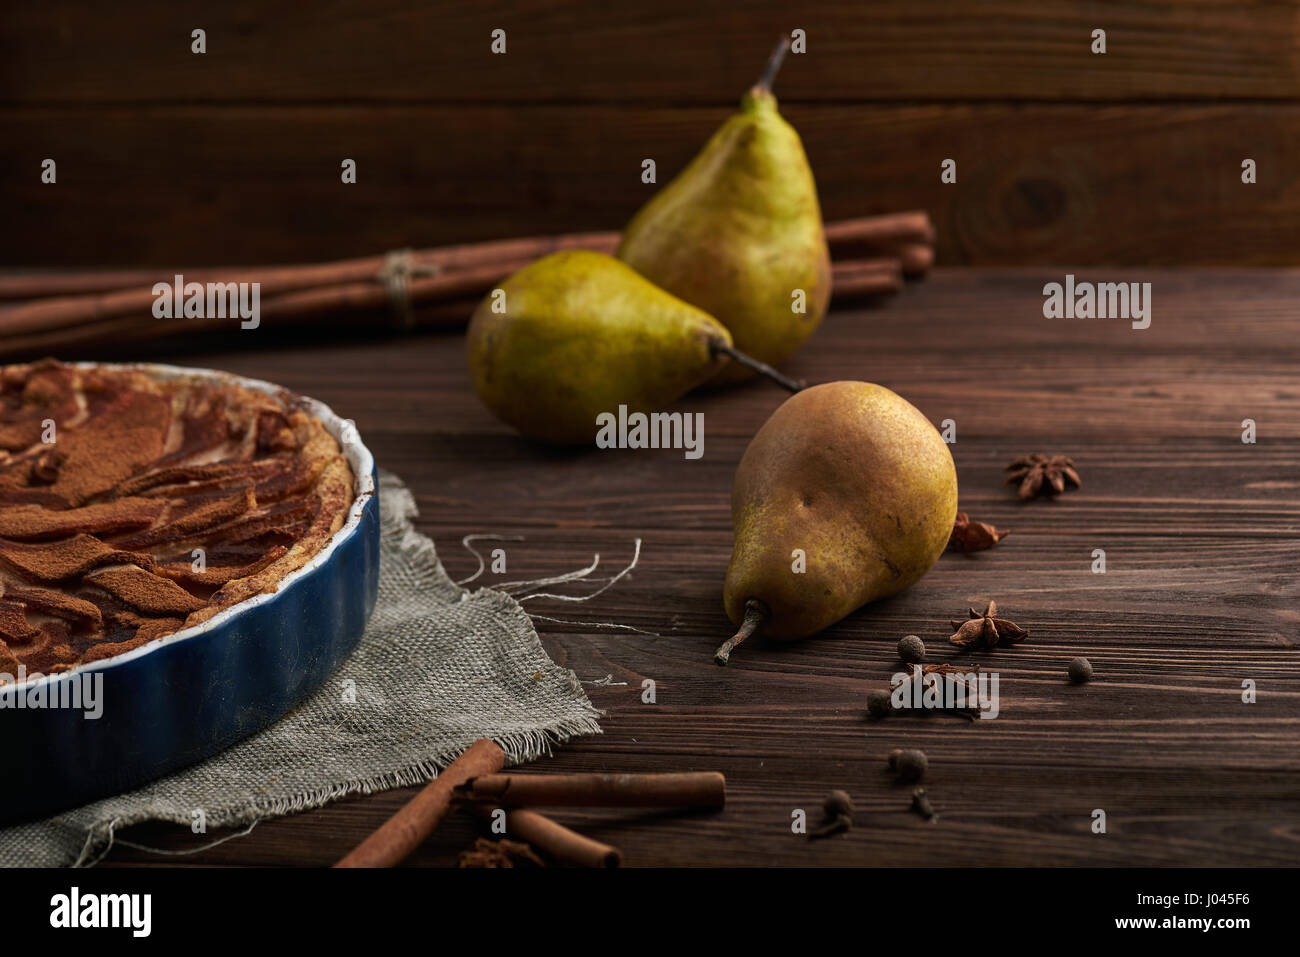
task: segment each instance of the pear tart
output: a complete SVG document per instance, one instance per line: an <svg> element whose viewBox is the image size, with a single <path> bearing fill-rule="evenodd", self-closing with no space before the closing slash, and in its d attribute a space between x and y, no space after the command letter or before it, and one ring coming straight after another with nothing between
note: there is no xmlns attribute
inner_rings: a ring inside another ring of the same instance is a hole
<svg viewBox="0 0 1300 957"><path fill-rule="evenodd" d="M51 674L117 655L205 620L257 594L276 590L282 579L311 560L344 524L354 498L355 478L336 441L294 394L266 394L218 379L156 376L132 367L71 366L50 360L0 368L0 675Z"/></svg>

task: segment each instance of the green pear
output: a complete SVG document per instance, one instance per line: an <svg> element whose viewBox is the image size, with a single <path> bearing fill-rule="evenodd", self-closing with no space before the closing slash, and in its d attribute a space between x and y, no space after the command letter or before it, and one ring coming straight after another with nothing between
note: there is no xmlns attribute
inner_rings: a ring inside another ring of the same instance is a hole
<svg viewBox="0 0 1300 957"><path fill-rule="evenodd" d="M713 315L732 333L736 348L772 366L789 358L816 329L826 313L831 293L830 261L814 179L798 133L780 116L770 85L788 44L778 48L763 79L743 96L740 111L725 122L691 163L636 214L625 230L616 255L659 286ZM717 385L739 381L752 373L734 365L723 370L710 384Z"/></svg>
<svg viewBox="0 0 1300 957"><path fill-rule="evenodd" d="M592 251L563 251L544 257L510 276L482 301L472 317L468 332L468 358L475 389L488 409L526 436L551 443L574 444L594 441L598 416L626 405L629 412L649 413L678 398L706 380L727 360L732 338L713 317L659 288L613 257Z"/></svg>
<svg viewBox="0 0 1300 957"><path fill-rule="evenodd" d="M813 386L787 399L755 435L738 466L731 493L735 544L724 586L724 610L741 631L717 650L715 660L724 665L734 647L759 630L773 640L797 640L817 633L870 602L896 594L919 580L936 562L949 541L957 511L957 480L951 453L938 432L914 406L887 388L864 382L840 381Z"/></svg>

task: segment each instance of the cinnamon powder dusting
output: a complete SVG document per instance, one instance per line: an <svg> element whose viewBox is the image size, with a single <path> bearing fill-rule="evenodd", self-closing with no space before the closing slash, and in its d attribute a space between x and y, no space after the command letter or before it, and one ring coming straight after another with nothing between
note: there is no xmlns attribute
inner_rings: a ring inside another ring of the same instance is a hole
<svg viewBox="0 0 1300 957"><path fill-rule="evenodd" d="M132 369L77 368L46 359L36 364L0 367L0 682L12 679L21 664L29 677L115 656L211 617L226 607L270 589L316 554L342 525L354 497L354 478L333 437L287 393L276 396L200 379L165 380Z"/></svg>

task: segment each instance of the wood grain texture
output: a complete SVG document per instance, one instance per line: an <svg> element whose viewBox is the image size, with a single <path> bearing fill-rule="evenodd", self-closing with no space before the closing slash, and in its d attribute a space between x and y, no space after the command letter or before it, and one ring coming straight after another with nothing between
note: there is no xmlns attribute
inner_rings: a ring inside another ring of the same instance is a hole
<svg viewBox="0 0 1300 957"><path fill-rule="evenodd" d="M1013 533L992 552L946 555L923 581L903 595L858 612L816 639L788 646L748 645L722 670L710 653L727 628L719 591L731 543L728 509L730 477L748 439L783 398L762 383L688 397L681 407L705 413L705 457L686 462L680 452L546 451L523 441L489 416L471 393L457 335L284 345L239 332L222 349L163 357L271 379L321 398L357 423L380 463L406 478L452 577L470 575L476 562L457 540L471 532L525 535L525 543L507 543L510 580L580 568L599 552L603 569L622 567L641 536L643 560L632 574L588 605L529 603L530 612L575 623L537 622L548 652L587 683L611 676L616 686L587 685L606 732L568 745L530 771L723 771L729 804L721 814L556 810L556 819L624 851L627 865L1294 865L1300 858L1300 355L1300 271L1108 271L1099 279L1152 281L1155 312L1146 332L1110 320L1043 320L1041 286L1061 273L1037 270L942 270L880 308L836 312L786 371L812 381L865 377L900 391L933 420L955 419L961 508ZM1032 634L1024 645L971 659L1001 675L1001 717L972 723L940 716L867 721L864 699L900 668L893 645L909 632L942 649L949 619L990 598ZM410 790L361 798L261 825L249 836L168 864L330 864L408 799ZM1085 485L1055 501L1018 502L1002 482L1002 465L1032 450L1073 454ZM791 809L816 812L828 788L848 789L859 809L856 828L843 838L811 843L789 833ZM923 747L931 762L925 782L941 820L932 826L908 810L909 792L883 769L892 747ZM410 862L446 866L473 840L473 824L457 815ZM129 841L175 849L198 844L186 828L151 824L124 832ZM1075 654L1090 657L1097 676L1084 687L1067 684L1064 665ZM119 846L108 864L156 863L148 853ZM1108 834L1090 833L1092 809L1107 810ZM1241 444L1242 419L1257 420L1259 443ZM1093 548L1106 549L1107 574L1090 572ZM1258 682L1258 703L1241 703L1241 682ZM641 681L656 681L657 704L641 703ZM655 635L599 629L593 622L627 624Z"/></svg>
<svg viewBox="0 0 1300 957"><path fill-rule="evenodd" d="M466 5L347 0L263 10L241 3L186 7L148 0L124 10L57 2L8 6L0 16L0 202L9 228L0 233L0 261L8 265L203 265L245 261L292 262L513 235L620 227L650 194L640 179L642 159L655 158L661 183L686 164L754 78L775 37L797 27L808 31L809 52L790 61L777 88L786 113L805 138L828 218L915 207L930 209L940 229L940 264L1294 265L1299 202L1291 169L1300 150L1300 17L1289 3L1161 0L1138 4L907 2L864 7L849 0L826 0L792 11L771 0L733 8L672 0L653 6L505 1ZM487 36L498 26L508 31L507 55L491 55ZM189 53L189 33L198 25L208 32L209 53ZM58 185L40 184L40 162L49 156L59 163ZM356 187L338 182L344 156L360 164ZM1090 32L1108 30L1108 54L1089 53ZM939 165L957 159L958 184L940 185ZM1244 158L1258 163L1258 184L1239 182Z"/></svg>
<svg viewBox="0 0 1300 957"><path fill-rule="evenodd" d="M333 0L316 4L279 4L270 10L246 3L175 4L142 0L124 8L53 2L7 5L0 37L0 100L25 103L88 102L379 101L383 102L728 104L756 78L775 39L799 27L807 32L807 53L788 65L777 92L790 101L968 100L1295 99L1300 79L1300 22L1292 4L1250 0L1151 0L1141 3L1083 4L1066 0L963 2L932 0L863 4L849 0L818 0L796 6L771 0L736 5L689 0L612 4L595 0L561 3L514 0L416 4L401 0ZM507 30L507 54L490 53L490 33L498 27ZM207 30L208 54L190 53L191 30ZM1091 54L1091 32L1106 29L1108 53Z"/></svg>
<svg viewBox="0 0 1300 957"><path fill-rule="evenodd" d="M640 182L642 158L655 157L661 184L681 169L728 113L728 108L433 106L234 108L149 107L0 108L9 140L0 155L0 201L9 227L0 233L0 260L9 265L155 265L165 268L250 262L302 262L381 253L390 249L523 235L620 228L657 187ZM937 225L940 264L1295 264L1300 199L1291 170L1300 151L1300 105L942 106L791 105L786 112L803 136L828 220L918 207L929 211ZM37 182L43 157L57 158L59 183L44 187ZM338 173L344 156L358 161L358 184L343 186ZM1258 184L1241 183L1241 161L1248 156L1258 163ZM958 160L958 183L938 182L943 159Z"/></svg>

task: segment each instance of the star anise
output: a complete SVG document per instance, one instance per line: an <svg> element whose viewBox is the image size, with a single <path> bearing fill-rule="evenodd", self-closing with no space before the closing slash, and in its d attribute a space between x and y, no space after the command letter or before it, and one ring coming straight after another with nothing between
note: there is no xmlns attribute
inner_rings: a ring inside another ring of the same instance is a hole
<svg viewBox="0 0 1300 957"><path fill-rule="evenodd" d="M949 639L950 643L963 648L990 650L1002 643L1017 643L1028 637L1029 632L1013 622L997 617L997 607L995 602L990 600L985 611L981 613L972 608L969 611L969 621L952 620L951 625L956 631Z"/></svg>
<svg viewBox="0 0 1300 957"><path fill-rule="evenodd" d="M1067 483L1075 488L1081 487L1081 481L1072 461L1069 457L1062 455L1046 456L1040 452L1017 458L1005 468L1012 473L1005 484L1018 484L1018 496L1022 499L1031 499L1043 491L1053 497L1065 491Z"/></svg>
<svg viewBox="0 0 1300 957"><path fill-rule="evenodd" d="M991 548L1010 532L1000 531L994 526L983 522L971 521L965 512L958 512L948 547L955 551L969 552Z"/></svg>
<svg viewBox="0 0 1300 957"><path fill-rule="evenodd" d="M978 665L963 668L947 663L924 665L919 678L920 692L908 688L906 700L913 700L912 694L924 694L927 688L938 688L943 701L951 700L955 702L959 693L963 701L968 702L966 706L943 707L925 710L926 714L938 710L975 720L979 713L978 707L969 703L978 701L978 688L963 676L973 674L977 678L980 670ZM891 684L891 695L904 685L918 680L915 672L901 676L898 681ZM909 710L906 706L900 710Z"/></svg>
<svg viewBox="0 0 1300 957"><path fill-rule="evenodd" d="M964 669L950 663L935 663L923 667L921 671L922 679L930 675L944 676L946 680L957 681L946 676L956 673L968 673L973 670L974 674L980 671L978 664ZM891 683L891 690L896 688L914 678L912 674L905 674L897 681ZM973 691L974 687L965 682L957 683L966 683L968 688Z"/></svg>

